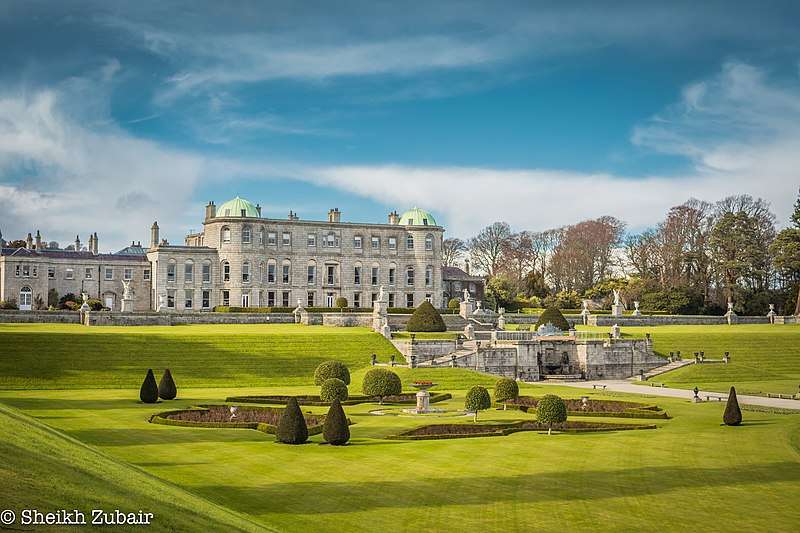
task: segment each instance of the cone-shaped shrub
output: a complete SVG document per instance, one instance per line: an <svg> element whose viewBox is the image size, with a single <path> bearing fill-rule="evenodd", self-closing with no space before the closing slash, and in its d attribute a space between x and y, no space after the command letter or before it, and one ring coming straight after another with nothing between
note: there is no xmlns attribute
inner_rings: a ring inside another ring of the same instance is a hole
<svg viewBox="0 0 800 533"><path fill-rule="evenodd" d="M440 314L429 301L425 301L416 308L407 325L407 331L412 332L442 332L446 331L446 326Z"/></svg>
<svg viewBox="0 0 800 533"><path fill-rule="evenodd" d="M347 418L339 400L335 398L330 407L323 426L323 436L325 441L333 445L344 445L349 441L350 435Z"/></svg>
<svg viewBox="0 0 800 533"><path fill-rule="evenodd" d="M279 442L289 444L302 444L306 442L308 438L308 431L305 419L296 398L292 396L287 402L286 407L281 414L276 431L276 437Z"/></svg>
<svg viewBox="0 0 800 533"><path fill-rule="evenodd" d="M555 395L548 394L541 398L536 406L537 416L537 421L548 426L548 434L550 434L553 424L562 423L567 420L567 410L565 402L559 397Z"/></svg>
<svg viewBox="0 0 800 533"><path fill-rule="evenodd" d="M496 402L505 402L509 400L513 400L517 398L519 394L519 388L517 383L515 380L508 378L502 378L496 382L494 390L494 398ZM506 406L504 404L504 411Z"/></svg>
<svg viewBox="0 0 800 533"><path fill-rule="evenodd" d="M140 389L140 400L144 403L157 403L159 396L159 391L152 369L148 369L147 374Z"/></svg>
<svg viewBox="0 0 800 533"><path fill-rule="evenodd" d="M537 328L543 325L550 323L561 331L569 331L569 323L559 309L555 307L550 307L545 310L540 317L535 326Z"/></svg>
<svg viewBox="0 0 800 533"><path fill-rule="evenodd" d="M362 391L364 395L374 397L379 397L379 401L382 405L384 396L399 395L402 390L401 380L397 374L385 368L373 368L366 373L362 385Z"/></svg>
<svg viewBox="0 0 800 533"><path fill-rule="evenodd" d="M732 385L730 389L729 395L723 417L724 424L731 426L741 425L742 419L742 415L737 398L735 389Z"/></svg>
<svg viewBox="0 0 800 533"><path fill-rule="evenodd" d="M336 378L342 380L346 385L350 385L350 375L348 367L342 362L334 360L330 360L322 363L316 368L314 378L314 385L321 386L328 378Z"/></svg>
<svg viewBox="0 0 800 533"><path fill-rule="evenodd" d="M478 411L488 409L491 405L491 400L487 389L481 386L473 386L467 393L465 400L465 408L466 410L474 413L474 421L477 421Z"/></svg>
<svg viewBox="0 0 800 533"><path fill-rule="evenodd" d="M166 369L159 383L158 390L158 394L161 399L168 400L173 400L177 395L177 389L170 370Z"/></svg>
<svg viewBox="0 0 800 533"><path fill-rule="evenodd" d="M320 399L324 402L330 403L336 400L341 401L347 400L349 396L347 386L343 381L337 378L330 378L324 381L320 389Z"/></svg>

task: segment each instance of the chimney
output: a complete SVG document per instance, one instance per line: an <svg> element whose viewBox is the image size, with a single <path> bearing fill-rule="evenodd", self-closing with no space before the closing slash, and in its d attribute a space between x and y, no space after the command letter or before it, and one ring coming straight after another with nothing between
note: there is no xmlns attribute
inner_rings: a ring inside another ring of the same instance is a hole
<svg viewBox="0 0 800 533"><path fill-rule="evenodd" d="M33 249L33 238L31 233L30 232L27 234L26 243L26 249L30 250Z"/></svg>
<svg viewBox="0 0 800 533"><path fill-rule="evenodd" d="M329 210L328 217L328 221L331 223L339 223L340 221L340 216L341 214L338 208L334 208Z"/></svg>
<svg viewBox="0 0 800 533"><path fill-rule="evenodd" d="M294 212L291 210L290 209L288 216L288 220L290 221L294 221L299 220L299 216Z"/></svg>
<svg viewBox="0 0 800 533"><path fill-rule="evenodd" d="M159 243L159 227L156 220L151 227L151 239L150 248L156 248Z"/></svg>
<svg viewBox="0 0 800 533"><path fill-rule="evenodd" d="M35 238L35 243L36 249L37 251L42 249L43 248L42 243L42 238L39 230L37 229L36 235Z"/></svg>
<svg viewBox="0 0 800 533"><path fill-rule="evenodd" d="M0 248L1 248L5 247L6 243L2 236L2 232L0 230Z"/></svg>
<svg viewBox="0 0 800 533"><path fill-rule="evenodd" d="M468 276L470 273L470 264L469 259L465 259L465 272Z"/></svg>
<svg viewBox="0 0 800 533"><path fill-rule="evenodd" d="M399 222L400 217L396 210L389 213L388 218L388 223L392 225L397 225Z"/></svg>
<svg viewBox="0 0 800 533"><path fill-rule="evenodd" d="M260 219L262 213L262 209L259 203L258 205L257 203L256 207L257 215Z"/></svg>
<svg viewBox="0 0 800 533"><path fill-rule="evenodd" d="M94 238L93 234L90 233L89 239L88 242L88 251L91 253L93 253L94 243Z"/></svg>
<svg viewBox="0 0 800 533"><path fill-rule="evenodd" d="M214 218L216 215L216 207L214 203L214 201L208 201L210 202L206 205L205 212L205 220L207 221Z"/></svg>
<svg viewBox="0 0 800 533"><path fill-rule="evenodd" d="M76 235L76 238L74 243L74 247L76 252L80 251L81 247L81 243L79 237L79 235Z"/></svg>
<svg viewBox="0 0 800 533"><path fill-rule="evenodd" d="M93 240L92 253L96 255L98 254L99 245L99 241L97 232L94 232L93 236Z"/></svg>

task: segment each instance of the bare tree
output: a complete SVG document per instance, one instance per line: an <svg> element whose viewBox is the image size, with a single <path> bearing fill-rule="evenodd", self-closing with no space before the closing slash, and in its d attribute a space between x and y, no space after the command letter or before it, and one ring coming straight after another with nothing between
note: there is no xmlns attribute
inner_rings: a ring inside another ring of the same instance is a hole
<svg viewBox="0 0 800 533"><path fill-rule="evenodd" d="M472 264L479 270L491 277L496 276L500 269L501 264L503 243L511 234L510 226L504 222L496 222L482 229L476 236L469 240L468 246Z"/></svg>
<svg viewBox="0 0 800 533"><path fill-rule="evenodd" d="M534 248L530 232L522 232L513 234L506 238L501 245L502 255L502 264L499 270L506 274L517 285L517 290L521 289L524 280L527 274L535 268L537 257L537 252Z"/></svg>
<svg viewBox="0 0 800 533"><path fill-rule="evenodd" d="M461 258L467 251L466 243L462 239L456 238L449 238L443 240L442 247L442 259L444 266L456 266L459 262Z"/></svg>
<svg viewBox="0 0 800 533"><path fill-rule="evenodd" d="M610 276L614 251L619 244L625 227L624 223L613 217L602 217L595 220L588 220L566 228L563 233L563 237L553 253L550 270L554 285L557 290L584 290Z"/></svg>

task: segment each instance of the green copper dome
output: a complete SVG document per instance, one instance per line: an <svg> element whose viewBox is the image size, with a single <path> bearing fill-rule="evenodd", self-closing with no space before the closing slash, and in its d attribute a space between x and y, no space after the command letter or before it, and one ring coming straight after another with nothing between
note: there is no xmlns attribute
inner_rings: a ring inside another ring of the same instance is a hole
<svg viewBox="0 0 800 533"><path fill-rule="evenodd" d="M256 205L249 201L241 198L237 196L237 197L222 204L216 211L216 217L247 217L260 218L259 208Z"/></svg>
<svg viewBox="0 0 800 533"><path fill-rule="evenodd" d="M399 221L399 225L425 225L436 226L437 224L435 219L428 211L414 207L414 208L403 213Z"/></svg>

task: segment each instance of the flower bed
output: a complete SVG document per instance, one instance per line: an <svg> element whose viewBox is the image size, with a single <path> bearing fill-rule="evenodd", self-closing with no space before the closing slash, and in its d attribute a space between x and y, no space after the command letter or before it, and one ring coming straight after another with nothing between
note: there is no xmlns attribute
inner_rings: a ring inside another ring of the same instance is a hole
<svg viewBox="0 0 800 533"><path fill-rule="evenodd" d="M207 428L254 429L270 434L274 434L283 409L268 407L246 406L236 406L236 417L232 419L229 405L204 405L187 409L162 412L152 416L149 421L156 424L184 427ZM316 415L308 413L303 413L310 435L321 433L324 422L325 415Z"/></svg>
<svg viewBox="0 0 800 533"><path fill-rule="evenodd" d="M663 419L669 418L668 414L657 406L634 402L615 400L607 400L589 399L585 410L582 399L563 399L567 406L568 415L574 416L636 418ZM521 396L514 400L508 400L507 405L525 412L535 409L540 398L528 396Z"/></svg>
<svg viewBox="0 0 800 533"><path fill-rule="evenodd" d="M318 395L301 395L297 396L281 395L264 395L262 396L242 396L230 397L225 400L228 402L241 403L268 404L285 405L289 398L295 397L300 405L319 406L326 406L330 403L322 401ZM405 393L398 395L384 397L383 404L416 404L416 393ZM361 395L350 395L348 399L340 403L343 405L355 405L363 403L378 403L378 398ZM444 401L452 398L451 393L431 393L430 402L433 403Z"/></svg>
<svg viewBox="0 0 800 533"><path fill-rule="evenodd" d="M548 427L535 421L521 421L512 423L494 424L436 424L423 426L386 438L397 440L431 440L501 436L524 431L547 431ZM645 429L655 429L656 425L648 424L623 424L575 421L569 421L553 425L552 429L557 432L572 433L615 431Z"/></svg>

